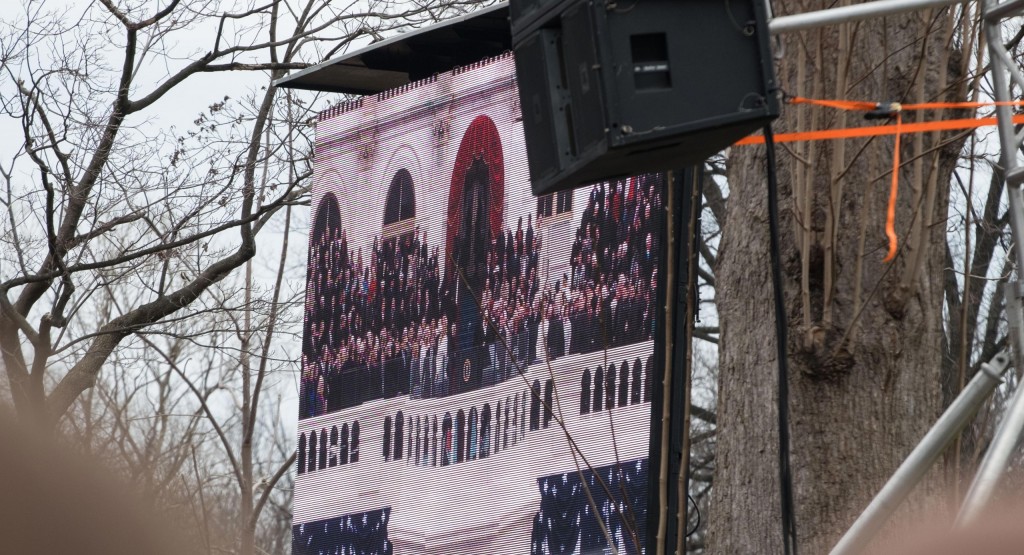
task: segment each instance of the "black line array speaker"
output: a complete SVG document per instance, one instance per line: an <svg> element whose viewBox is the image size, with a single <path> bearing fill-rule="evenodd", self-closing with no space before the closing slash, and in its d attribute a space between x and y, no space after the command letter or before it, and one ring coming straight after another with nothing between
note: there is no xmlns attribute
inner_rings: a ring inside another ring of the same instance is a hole
<svg viewBox="0 0 1024 555"><path fill-rule="evenodd" d="M671 169L698 163L779 116L764 0L510 0L510 17L533 194L541 195L609 177Z"/></svg>

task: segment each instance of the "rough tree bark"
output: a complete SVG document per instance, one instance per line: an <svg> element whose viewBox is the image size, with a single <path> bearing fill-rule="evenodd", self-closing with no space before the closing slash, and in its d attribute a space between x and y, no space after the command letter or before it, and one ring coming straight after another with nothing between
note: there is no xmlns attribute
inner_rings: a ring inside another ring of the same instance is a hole
<svg viewBox="0 0 1024 555"><path fill-rule="evenodd" d="M942 411L941 357L944 233L949 181L963 138L950 135L904 136L896 224L901 249L893 263L883 263L887 245L884 230L894 145L893 137L778 146L782 237L782 266L788 322L792 463L799 544L801 553L827 553ZM782 553L777 457L775 328L771 290L764 147L734 148L729 159L729 198L725 224L715 273L721 329L717 459L710 523L709 553ZM912 102L958 99L963 93L961 53L949 39L956 28L956 13L932 11L782 36L782 57L777 66L781 87L789 94L816 98ZM861 125L861 115L814 107L786 105L776 132ZM777 16L833 7L829 2L776 2ZM940 473L934 471L920 490L926 494L940 489ZM939 113L906 114L903 121L939 118ZM924 502L920 494L911 506Z"/></svg>

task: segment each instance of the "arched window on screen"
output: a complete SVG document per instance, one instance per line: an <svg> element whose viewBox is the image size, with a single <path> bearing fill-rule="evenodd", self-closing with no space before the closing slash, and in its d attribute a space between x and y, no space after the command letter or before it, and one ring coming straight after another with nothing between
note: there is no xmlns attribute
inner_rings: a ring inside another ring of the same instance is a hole
<svg viewBox="0 0 1024 555"><path fill-rule="evenodd" d="M544 428L548 428L553 415L553 411L554 407L553 402L553 379L548 379L545 383L543 413L544 413L543 426Z"/></svg>
<svg viewBox="0 0 1024 555"><path fill-rule="evenodd" d="M609 410L615 408L616 374L616 368L614 364L609 364L609 365L605 374L605 408Z"/></svg>
<svg viewBox="0 0 1024 555"><path fill-rule="evenodd" d="M414 445L415 449L414 453L414 464L419 465L421 460L422 432L421 417L417 416L416 420Z"/></svg>
<svg viewBox="0 0 1024 555"><path fill-rule="evenodd" d="M511 410L511 421L510 418L510 407L512 407L510 396L506 396L505 405L503 433L502 436L502 448L508 448L510 441L512 445L516 445L516 412ZM518 393L516 396L516 406L518 406ZM510 421L511 423L511 430L510 427Z"/></svg>
<svg viewBox="0 0 1024 555"><path fill-rule="evenodd" d="M441 464L441 466L446 466L454 463L453 454L454 449L453 424L451 414L446 412L443 419L442 424Z"/></svg>
<svg viewBox="0 0 1024 555"><path fill-rule="evenodd" d="M425 415L422 419L422 431L421 435L422 451L418 458L421 466L429 466L430 425L430 417Z"/></svg>
<svg viewBox="0 0 1024 555"><path fill-rule="evenodd" d="M591 374L589 368L585 368L581 378L580 405L580 414L586 414L590 412L591 396Z"/></svg>
<svg viewBox="0 0 1024 555"><path fill-rule="evenodd" d="M652 393L651 388L651 382L653 370L652 366L653 362L653 354L647 358L644 370L644 379L643 398L644 402L650 402Z"/></svg>
<svg viewBox="0 0 1024 555"><path fill-rule="evenodd" d="M480 458L485 458L489 456L491 443L491 409L489 403L485 403L481 413L480 442Z"/></svg>
<svg viewBox="0 0 1024 555"><path fill-rule="evenodd" d="M338 448L338 458L341 465L349 463L349 424L344 423L341 430L340 441Z"/></svg>
<svg viewBox="0 0 1024 555"><path fill-rule="evenodd" d="M534 380L531 393L530 407L530 431L538 430L540 426L540 417L541 413L540 409L541 405L541 392L539 380Z"/></svg>
<svg viewBox="0 0 1024 555"><path fill-rule="evenodd" d="M520 405L519 420L519 439L525 438L527 419L527 400L529 395L528 390L523 390L522 397L522 401ZM515 434L515 428L511 433Z"/></svg>
<svg viewBox="0 0 1024 555"><path fill-rule="evenodd" d="M308 459L308 465L307 470L311 472L316 470L317 454L317 435L315 430L310 432L309 440Z"/></svg>
<svg viewBox="0 0 1024 555"><path fill-rule="evenodd" d="M412 178L409 171L403 168L399 170L393 177L388 193L385 205L384 226L415 217L415 204Z"/></svg>
<svg viewBox="0 0 1024 555"><path fill-rule="evenodd" d="M603 409L604 399L604 375L603 368L599 365L594 373L593 396L592 410L595 412L599 412Z"/></svg>
<svg viewBox="0 0 1024 555"><path fill-rule="evenodd" d="M305 432L300 434L298 449L298 474L302 474L306 472L306 464L307 438Z"/></svg>
<svg viewBox="0 0 1024 555"><path fill-rule="evenodd" d="M467 437L467 460L473 460L477 459L478 453L478 440L477 440L479 431L478 426L478 413L475 406L469 410L469 423Z"/></svg>
<svg viewBox="0 0 1024 555"><path fill-rule="evenodd" d="M392 421L390 416L386 416L384 420L383 454L385 461L391 460L392 434Z"/></svg>
<svg viewBox="0 0 1024 555"><path fill-rule="evenodd" d="M633 361L632 374L631 404L639 404L642 399L642 367L640 358L638 357Z"/></svg>
<svg viewBox="0 0 1024 555"><path fill-rule="evenodd" d="M423 421L424 427L424 431L423 435L424 439L424 446L422 458L422 462L423 466L431 466L431 459L430 452L431 446L431 416L425 416Z"/></svg>
<svg viewBox="0 0 1024 555"><path fill-rule="evenodd" d="M414 232L415 220L415 202L413 180L410 172L403 167L394 174L386 197L383 223L382 236L386 245L393 245L396 240L400 241Z"/></svg>
<svg viewBox="0 0 1024 555"><path fill-rule="evenodd" d="M338 465L338 430L337 426L332 426L330 433L328 467L331 468Z"/></svg>
<svg viewBox="0 0 1024 555"><path fill-rule="evenodd" d="M393 460L399 460L403 458L404 431L405 423L403 411L398 411L395 420L393 456Z"/></svg>
<svg viewBox="0 0 1024 555"><path fill-rule="evenodd" d="M422 452L419 458L421 466L428 466L429 464L430 429L430 416L423 416L423 427L421 436L422 438Z"/></svg>
<svg viewBox="0 0 1024 555"><path fill-rule="evenodd" d="M431 460L431 466L437 466L438 462L438 427L436 415L434 415L432 423Z"/></svg>
<svg viewBox="0 0 1024 555"><path fill-rule="evenodd" d="M321 470L327 468L327 454L328 437L326 429L321 429L319 448L318 469Z"/></svg>
<svg viewBox="0 0 1024 555"><path fill-rule="evenodd" d="M407 447L406 452L407 462L414 462L413 459L413 429L414 429L412 417L410 415L407 419Z"/></svg>
<svg viewBox="0 0 1024 555"><path fill-rule="evenodd" d="M629 401L629 386L630 382L629 367L628 361L623 361L620 367L619 373L618 406L622 407L627 405Z"/></svg>
<svg viewBox="0 0 1024 555"><path fill-rule="evenodd" d="M494 450L495 455L500 452L501 448L502 426L504 421L502 419L502 403L499 399L495 414Z"/></svg>
<svg viewBox="0 0 1024 555"><path fill-rule="evenodd" d="M460 408L456 415L455 430L454 462L460 463L464 461L466 456L465 449L465 439L466 421L465 412Z"/></svg>
<svg viewBox="0 0 1024 555"><path fill-rule="evenodd" d="M358 421L352 423L351 434L349 445L349 461L353 463L358 462L359 458L359 449L360 425Z"/></svg>

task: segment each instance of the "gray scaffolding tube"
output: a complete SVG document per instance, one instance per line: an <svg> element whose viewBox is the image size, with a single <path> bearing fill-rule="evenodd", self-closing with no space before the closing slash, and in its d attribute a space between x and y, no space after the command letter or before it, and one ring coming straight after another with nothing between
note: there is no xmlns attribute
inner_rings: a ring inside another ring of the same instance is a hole
<svg viewBox="0 0 1024 555"><path fill-rule="evenodd" d="M771 34L777 34L815 28L834 24L851 22L904 13L931 8L942 7L962 3L962 0L877 0L874 1L828 9L778 17L771 20L768 26Z"/></svg>
<svg viewBox="0 0 1024 555"><path fill-rule="evenodd" d="M1003 45L1002 24L1004 18L1013 16L1024 8L1024 0L1008 0L1001 3L991 0L983 2L983 19L992 71L995 98L999 103L996 109L1001 150L1001 163L1007 186L1012 236L1016 244L1017 282L1005 287L1006 308L1010 329L1010 342L1014 349L1018 374L1022 369L1020 363L1024 356L1024 327L1021 323L1023 290L1020 280L1024 272L1024 249L1020 246L1024 240L1024 198L1020 187L1024 179L1024 169L1017 159L1023 137L1016 134L1012 120L1013 110L1009 104L1011 81L1024 89L1024 76ZM1024 388L1020 382L963 503L955 524L964 526L976 519L996 488L1024 428Z"/></svg>
<svg viewBox="0 0 1024 555"><path fill-rule="evenodd" d="M1019 381L1009 406L978 469L976 476L965 497L956 521L956 526L962 526L971 522L978 516L996 488L1024 427L1024 388ZM1006 311L1010 328L1009 333L1021 340L1022 307L1020 299L1013 292L1013 284L1006 283L1004 289L1006 304ZM1015 366L1020 368L1024 353L1019 344L1014 345Z"/></svg>
<svg viewBox="0 0 1024 555"><path fill-rule="evenodd" d="M1009 357L1005 351L998 354L989 362L983 363L980 370L904 461L881 490L833 549L830 555L851 555L859 552L864 548L921 479L944 449L959 433L982 404L1002 381L1001 376L1008 367Z"/></svg>

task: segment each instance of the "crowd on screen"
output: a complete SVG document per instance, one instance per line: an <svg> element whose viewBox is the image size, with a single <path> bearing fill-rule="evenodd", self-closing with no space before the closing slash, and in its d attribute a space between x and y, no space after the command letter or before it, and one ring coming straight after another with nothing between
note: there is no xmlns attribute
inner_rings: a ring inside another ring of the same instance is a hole
<svg viewBox="0 0 1024 555"><path fill-rule="evenodd" d="M409 392L406 377L413 367L437 364L438 353L446 351L447 319L441 312L441 296L447 294L440 283L438 249L429 247L418 228L414 233L384 240L377 238L367 257L360 248L351 251L344 231L336 241L323 240L311 245L311 278L307 290L307 330L303 348L302 416L307 417L353 405L366 399ZM363 388L353 387L352 377L363 383Z"/></svg>
<svg viewBox="0 0 1024 555"><path fill-rule="evenodd" d="M655 298L661 219L660 174L652 174L631 179L597 184L591 190L571 250L569 275L563 275L561 284L555 283L545 320L548 351L552 359L567 354L588 352L649 339L652 335L655 318Z"/></svg>
<svg viewBox="0 0 1024 555"><path fill-rule="evenodd" d="M330 230L314 238L310 247L300 406L300 418L308 418L375 399L406 394L429 397L454 393L462 370L449 365L458 349L479 349L489 361L490 381L503 381L513 376L519 367L542 360L545 352L551 359L649 339L653 334L659 229L661 224L660 174L593 185L575 234L568 272L541 284L540 254L543 242L531 215L494 235L487 256L487 270L482 284L473 284L483 316L470 345L457 343L457 329L456 276L442 277L439 247L429 245L425 231L417 227L407 234L386 238L376 237L368 254L350 245L344 230Z"/></svg>

